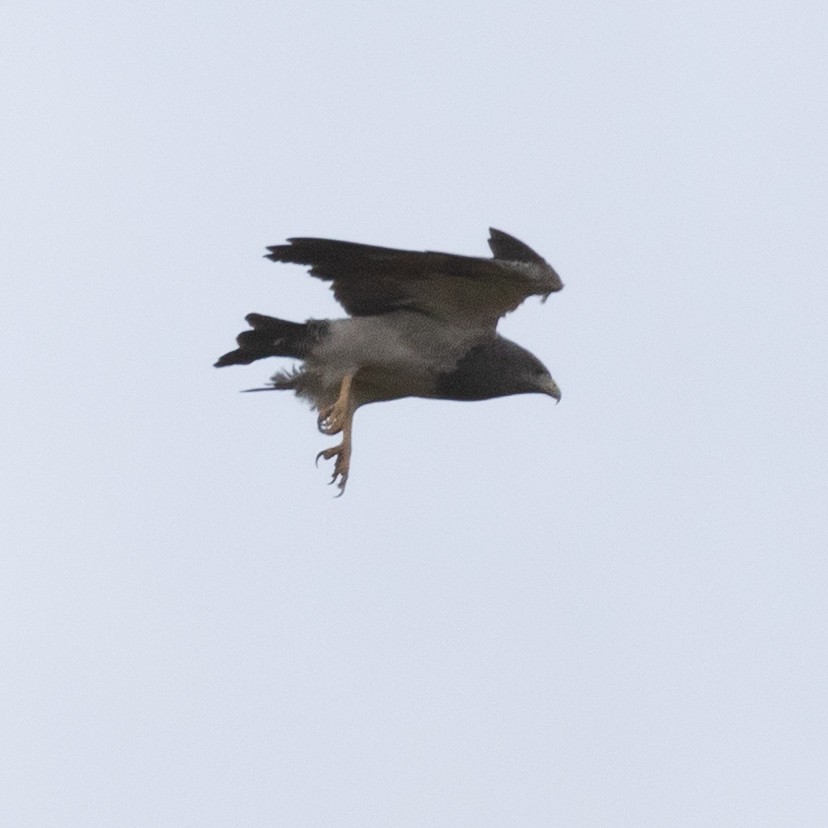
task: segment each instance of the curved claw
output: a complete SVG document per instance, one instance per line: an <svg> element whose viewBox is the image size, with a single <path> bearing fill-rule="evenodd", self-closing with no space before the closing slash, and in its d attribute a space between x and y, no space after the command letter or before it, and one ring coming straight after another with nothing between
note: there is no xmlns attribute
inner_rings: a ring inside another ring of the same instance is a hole
<svg viewBox="0 0 828 828"><path fill-rule="evenodd" d="M333 407L320 412L317 421L317 426L319 431L324 434L331 436L339 433L343 430L344 424L344 419Z"/></svg>
<svg viewBox="0 0 828 828"><path fill-rule="evenodd" d="M318 423L318 430L323 434L330 436L334 436L342 431L342 426L338 427L329 423L328 421L323 421Z"/></svg>
<svg viewBox="0 0 828 828"><path fill-rule="evenodd" d="M344 493L348 476L349 475L345 474L340 476L341 478L337 484L339 491L334 497L337 498L341 497ZM328 485L333 484L336 480L337 474L335 473Z"/></svg>
<svg viewBox="0 0 828 828"><path fill-rule="evenodd" d="M349 471L349 459L346 451L343 445L339 445L334 447L322 450L315 456L315 464L318 469L318 462L320 458L327 460L336 458L334 469L329 485L336 483L340 491L335 497L340 497L344 492L348 477Z"/></svg>

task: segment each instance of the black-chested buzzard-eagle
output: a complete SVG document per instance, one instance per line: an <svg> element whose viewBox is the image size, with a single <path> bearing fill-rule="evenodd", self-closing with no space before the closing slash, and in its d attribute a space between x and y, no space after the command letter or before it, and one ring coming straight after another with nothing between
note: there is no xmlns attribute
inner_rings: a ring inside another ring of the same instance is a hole
<svg viewBox="0 0 828 828"><path fill-rule="evenodd" d="M270 260L309 266L309 274L330 283L336 298L350 317L297 323L253 313L245 318L252 329L238 335L238 348L222 356L215 364L220 367L276 356L301 359L300 367L275 374L264 390L292 390L318 411L318 428L327 435L344 434L340 445L321 451L316 458L335 459L332 479L343 493L349 474L353 417L357 408L368 403L413 397L453 400L478 400L523 393L543 393L560 400L560 391L545 366L530 352L496 333L497 321L532 295L546 296L564 287L556 271L526 244L503 232L491 228L489 242L494 258L471 257L435 252L415 252L319 238L291 238L287 244L268 247Z"/></svg>

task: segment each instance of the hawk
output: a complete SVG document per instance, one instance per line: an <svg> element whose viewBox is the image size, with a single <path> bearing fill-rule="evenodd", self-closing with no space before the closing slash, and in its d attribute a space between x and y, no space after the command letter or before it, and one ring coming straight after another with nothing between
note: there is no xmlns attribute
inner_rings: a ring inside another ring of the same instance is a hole
<svg viewBox="0 0 828 828"><path fill-rule="evenodd" d="M343 434L341 444L320 451L316 459L334 460L332 479L342 495L349 477L354 412L362 405L408 397L471 401L525 393L541 393L560 400L560 391L546 367L532 353L497 333L498 320L534 294L545 298L564 287L556 271L526 244L500 230L490 229L491 259L427 251L418 252L319 238L290 238L285 244L268 247L267 259L306 266L310 275L330 283L335 297L347 313L348 318L297 323L254 313L245 318L251 328L237 336L238 348L220 357L215 367L246 364L269 357L289 357L302 361L298 367L276 373L262 390L291 390L318 412L318 430L327 435Z"/></svg>

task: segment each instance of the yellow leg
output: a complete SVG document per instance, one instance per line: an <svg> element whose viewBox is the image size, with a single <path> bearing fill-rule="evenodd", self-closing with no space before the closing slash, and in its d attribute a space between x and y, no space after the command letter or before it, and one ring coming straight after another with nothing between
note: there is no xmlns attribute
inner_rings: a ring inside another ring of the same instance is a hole
<svg viewBox="0 0 828 828"><path fill-rule="evenodd" d="M337 399L333 405L320 411L318 418L318 427L321 432L330 435L336 434L343 430L346 422L352 415L352 409L351 390L353 378L353 373L348 373L343 378Z"/></svg>
<svg viewBox="0 0 828 828"><path fill-rule="evenodd" d="M352 426L354 407L351 393L353 374L349 373L343 377L338 397L333 405L320 411L318 419L318 425L320 432L331 435L343 432L342 442L338 445L317 453L316 462L321 458L328 460L336 458L332 477L330 483L337 483L340 497L343 493L348 479L352 442Z"/></svg>

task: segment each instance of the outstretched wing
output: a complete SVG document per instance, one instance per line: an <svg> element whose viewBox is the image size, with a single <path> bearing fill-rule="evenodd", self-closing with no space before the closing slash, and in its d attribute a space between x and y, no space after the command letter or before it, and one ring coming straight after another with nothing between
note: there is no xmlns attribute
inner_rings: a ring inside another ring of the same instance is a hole
<svg viewBox="0 0 828 828"><path fill-rule="evenodd" d="M562 288L560 277L545 260L525 244L501 231L490 229L489 244L495 257L489 259L434 252L416 252L341 241L312 238L291 238L287 244L268 247L269 253L266 257L274 261L308 265L310 275L331 282L335 298L349 314L356 316L381 314L401 309L414 310L442 320L467 325L494 327L501 316L514 309L531 295L547 295Z"/></svg>

